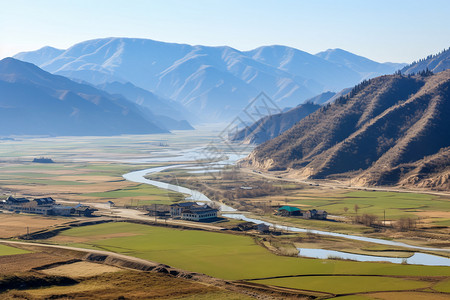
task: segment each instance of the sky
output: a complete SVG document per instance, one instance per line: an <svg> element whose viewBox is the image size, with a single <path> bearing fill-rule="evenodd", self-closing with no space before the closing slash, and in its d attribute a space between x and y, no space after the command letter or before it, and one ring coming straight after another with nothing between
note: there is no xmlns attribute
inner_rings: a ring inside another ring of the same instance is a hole
<svg viewBox="0 0 450 300"><path fill-rule="evenodd" d="M0 0L0 59L20 52L34 50L47 46L65 49L81 41L98 38L117 37L147 38L161 41L214 46L227 45L240 50L249 50L260 46L276 44L290 46L314 54L328 49L339 48L382 62L411 62L450 47L450 0L444 0L280 0L95 0Z"/></svg>

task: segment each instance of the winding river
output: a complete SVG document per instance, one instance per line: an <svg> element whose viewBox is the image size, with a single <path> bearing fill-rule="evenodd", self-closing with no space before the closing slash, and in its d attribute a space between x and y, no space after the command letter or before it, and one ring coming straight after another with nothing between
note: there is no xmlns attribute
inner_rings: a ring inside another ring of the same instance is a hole
<svg viewBox="0 0 450 300"><path fill-rule="evenodd" d="M246 212L239 212L235 209L219 202L215 202L220 208L223 217L236 219L250 222L258 224L262 223L266 225L287 231L296 232L310 232L321 235L330 236L349 239L391 246L398 246L413 249L428 251L450 252L450 249L446 249L417 246L395 241L338 233L318 230L311 230L297 227L277 225L277 224L245 216ZM164 189L189 195L185 200L204 202L214 202L201 192L177 185L146 179L146 175L157 173L169 169L176 168L191 167L184 164L177 164L168 166L150 168L132 172L123 175L124 179L134 182L152 185ZM192 158L198 159L200 147L195 149L185 150L178 153L181 155L174 157L162 157L145 160L146 163L151 162L182 162L193 160ZM416 258L421 257L421 253L415 253L416 257L413 261L414 264L433 265L441 265L450 266L450 259L448 258L427 254L425 259L421 262ZM243 156L233 154L229 154L226 160L213 163L216 171L218 166L223 166L233 164ZM395 263L400 263L404 260L391 260ZM355 256L352 259L358 260ZM331 253L334 257L336 253ZM389 261L388 257L385 261Z"/></svg>

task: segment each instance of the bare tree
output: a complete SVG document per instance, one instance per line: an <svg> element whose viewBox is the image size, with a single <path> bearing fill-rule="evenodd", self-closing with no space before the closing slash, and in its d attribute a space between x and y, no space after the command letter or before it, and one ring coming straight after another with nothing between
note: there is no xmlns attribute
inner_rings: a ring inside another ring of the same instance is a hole
<svg viewBox="0 0 450 300"><path fill-rule="evenodd" d="M360 208L356 203L354 206L354 210L357 215L358 211Z"/></svg>

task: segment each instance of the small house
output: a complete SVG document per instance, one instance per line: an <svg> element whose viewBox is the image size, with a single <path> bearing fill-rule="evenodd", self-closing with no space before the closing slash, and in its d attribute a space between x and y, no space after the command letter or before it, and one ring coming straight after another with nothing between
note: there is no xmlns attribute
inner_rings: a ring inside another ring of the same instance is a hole
<svg viewBox="0 0 450 300"><path fill-rule="evenodd" d="M284 216L301 216L302 214L301 210L299 208L291 206L283 206L278 209L278 214Z"/></svg>
<svg viewBox="0 0 450 300"><path fill-rule="evenodd" d="M239 223L236 228L237 230L242 231L246 231L251 230L253 229L255 224L251 222L242 222L244 223Z"/></svg>
<svg viewBox="0 0 450 300"><path fill-rule="evenodd" d="M10 211L14 211L18 212L23 211L23 209L24 205L28 206L30 202L28 199L24 198L15 198L11 196L9 196L4 203L4 208L9 210Z"/></svg>
<svg viewBox="0 0 450 300"><path fill-rule="evenodd" d="M319 210L314 209L307 211L304 215L304 217L308 219L312 219L325 220L327 217L327 212L323 210Z"/></svg>
<svg viewBox="0 0 450 300"><path fill-rule="evenodd" d="M91 217L93 212L97 211L98 210L94 208L90 208L90 207L86 205L79 204L74 207L74 214L80 216Z"/></svg>
<svg viewBox="0 0 450 300"><path fill-rule="evenodd" d="M268 233L269 231L269 226L263 223L258 224L256 225L256 229L261 233Z"/></svg>
<svg viewBox="0 0 450 300"><path fill-rule="evenodd" d="M54 215L61 216L69 216L74 213L75 213L75 209L73 207L60 205L54 205L52 211Z"/></svg>

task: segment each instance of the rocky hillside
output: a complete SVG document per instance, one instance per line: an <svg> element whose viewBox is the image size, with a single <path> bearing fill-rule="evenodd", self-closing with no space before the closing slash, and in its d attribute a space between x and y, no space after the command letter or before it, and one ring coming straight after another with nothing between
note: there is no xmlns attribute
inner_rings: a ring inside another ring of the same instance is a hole
<svg viewBox="0 0 450 300"><path fill-rule="evenodd" d="M271 170L289 170L302 178L338 178L351 180L354 184L367 186L374 185L399 185L449 190L450 156L450 123L447 118L450 113L450 70L432 75L428 74L411 76L397 75L382 76L359 84L346 96L340 98L311 114L280 136L257 147L244 162L253 167Z"/></svg>

